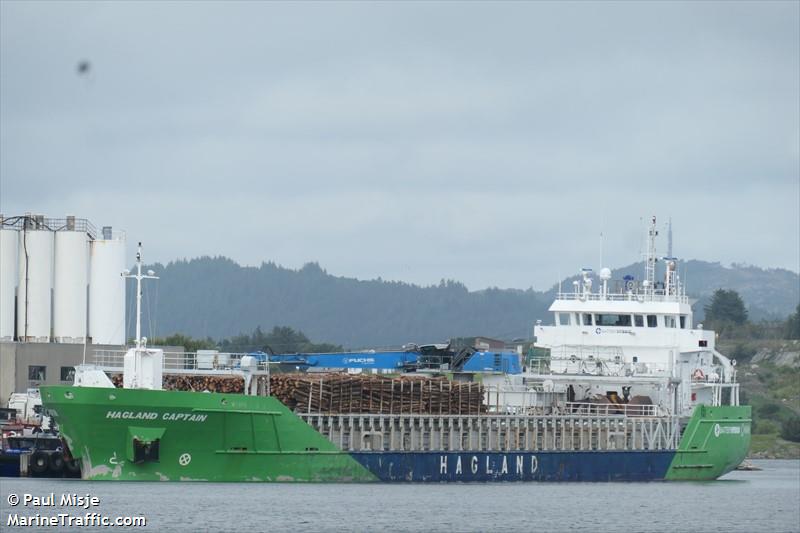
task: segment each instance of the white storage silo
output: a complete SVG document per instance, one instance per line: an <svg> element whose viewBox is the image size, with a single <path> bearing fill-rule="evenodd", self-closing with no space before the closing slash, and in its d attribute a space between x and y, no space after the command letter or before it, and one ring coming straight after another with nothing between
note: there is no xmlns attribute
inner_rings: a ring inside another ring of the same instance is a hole
<svg viewBox="0 0 800 533"><path fill-rule="evenodd" d="M104 228L103 238L90 242L89 307L89 334L94 344L125 345L125 279L121 274L126 268L126 245L124 233L112 234Z"/></svg>
<svg viewBox="0 0 800 533"><path fill-rule="evenodd" d="M20 230L18 252L19 258L17 302L17 336L20 341L35 342L49 342L51 330L51 294L53 270L53 232L37 225L33 228L24 228Z"/></svg>
<svg viewBox="0 0 800 533"><path fill-rule="evenodd" d="M75 230L73 224L72 228L55 232L54 246L55 248L53 304L53 335L56 342L71 343L83 343L87 329L87 295L89 248L87 232Z"/></svg>
<svg viewBox="0 0 800 533"><path fill-rule="evenodd" d="M18 242L19 230L0 226L0 341L12 341L14 337L15 298L18 279Z"/></svg>

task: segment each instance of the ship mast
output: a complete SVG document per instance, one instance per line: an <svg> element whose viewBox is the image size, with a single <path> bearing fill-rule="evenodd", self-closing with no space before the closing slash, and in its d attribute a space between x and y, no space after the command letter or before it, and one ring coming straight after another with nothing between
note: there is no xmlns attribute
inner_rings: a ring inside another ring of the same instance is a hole
<svg viewBox="0 0 800 533"><path fill-rule="evenodd" d="M137 349L142 348L143 344L141 334L141 302L142 290L141 281L144 279L159 279L152 270L148 270L146 275L142 275L142 243L139 241L136 257L136 274L131 274L127 270L122 273L122 277L136 279L136 335L134 343Z"/></svg>
<svg viewBox="0 0 800 533"><path fill-rule="evenodd" d="M668 245L667 256L671 258L673 257L673 242L672 223L671 216L668 223Z"/></svg>
<svg viewBox="0 0 800 533"><path fill-rule="evenodd" d="M655 239L658 234L656 227L656 217L652 216L647 236L647 248L645 260L645 293L654 294L655 284L655 264L657 260L655 244Z"/></svg>

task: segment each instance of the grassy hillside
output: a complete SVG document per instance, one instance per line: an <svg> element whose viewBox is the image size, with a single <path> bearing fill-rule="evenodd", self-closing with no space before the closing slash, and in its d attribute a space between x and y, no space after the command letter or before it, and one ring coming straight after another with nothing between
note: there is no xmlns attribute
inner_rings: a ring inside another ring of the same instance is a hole
<svg viewBox="0 0 800 533"><path fill-rule="evenodd" d="M800 459L800 443L787 441L780 436L781 429L786 422L793 417L800 417L800 341L772 340L746 340L742 341L723 341L718 345L721 351L738 358L738 378L741 384L741 401L753 407L753 437L750 457L761 458L793 458Z"/></svg>

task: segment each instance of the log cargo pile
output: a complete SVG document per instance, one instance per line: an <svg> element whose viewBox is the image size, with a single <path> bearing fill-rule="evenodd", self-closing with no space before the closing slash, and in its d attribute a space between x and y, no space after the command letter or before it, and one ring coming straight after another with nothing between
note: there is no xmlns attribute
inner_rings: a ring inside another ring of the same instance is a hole
<svg viewBox="0 0 800 533"><path fill-rule="evenodd" d="M433 414L477 414L485 412L482 385L477 383L452 382L444 378L409 376L391 378L367 374L350 375L338 373L316 374L291 373L271 375L271 394L295 411L305 413Z"/></svg>
<svg viewBox="0 0 800 533"><path fill-rule="evenodd" d="M164 374L162 378L162 386L164 390L170 390L203 392L234 393L243 394L244 388L244 382L242 377L238 376L216 376L202 375ZM116 387L122 387L122 374L117 374L112 376L112 381Z"/></svg>
<svg viewBox="0 0 800 533"><path fill-rule="evenodd" d="M443 377L407 376L390 378L371 374L315 373L289 373L270 375L270 394L294 411L305 413L427 414L472 415L487 412L483 401L484 389L480 383L454 382ZM163 389L200 392L243 393L244 386L243 379L237 376L220 376L164 374L163 379ZM122 375L116 375L111 378L117 388L122 386ZM259 390L266 390L266 376L259 376Z"/></svg>

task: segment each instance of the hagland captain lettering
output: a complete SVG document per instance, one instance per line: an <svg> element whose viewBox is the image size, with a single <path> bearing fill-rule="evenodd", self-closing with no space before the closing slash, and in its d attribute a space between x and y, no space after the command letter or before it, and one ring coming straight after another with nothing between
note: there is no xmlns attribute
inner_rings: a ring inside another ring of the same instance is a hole
<svg viewBox="0 0 800 533"><path fill-rule="evenodd" d="M162 417L163 420L178 421L203 422L207 419L207 415L187 413L164 413Z"/></svg>
<svg viewBox="0 0 800 533"><path fill-rule="evenodd" d="M106 416L107 419L145 420L155 420L159 418L159 413L155 412L112 411L107 411ZM207 418L206 414L183 413L168 413L161 414L161 419L167 421L205 422Z"/></svg>
<svg viewBox="0 0 800 533"><path fill-rule="evenodd" d="M122 411L108 411L106 415L106 419L120 419L143 420L152 420L157 419L158 413L154 412L144 412Z"/></svg>

